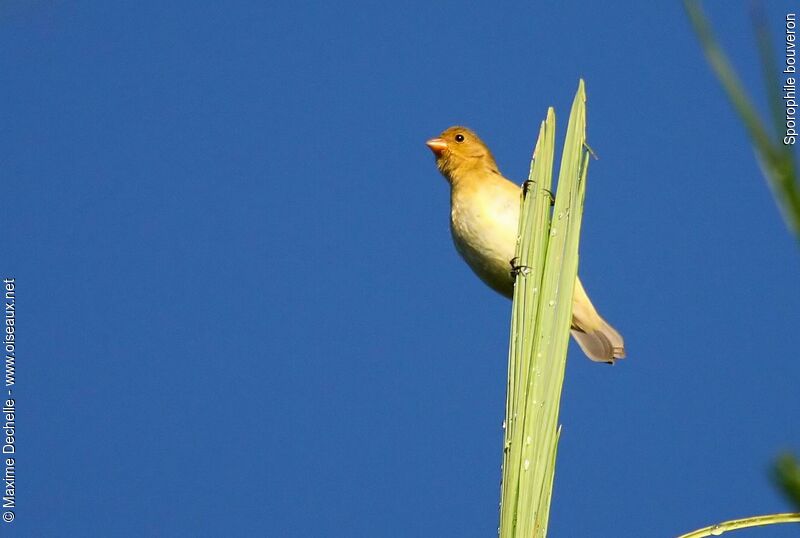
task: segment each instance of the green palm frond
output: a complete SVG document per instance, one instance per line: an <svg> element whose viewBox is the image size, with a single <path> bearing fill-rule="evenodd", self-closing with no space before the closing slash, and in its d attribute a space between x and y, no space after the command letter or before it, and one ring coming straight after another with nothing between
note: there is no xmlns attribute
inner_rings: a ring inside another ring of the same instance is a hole
<svg viewBox="0 0 800 538"><path fill-rule="evenodd" d="M572 107L560 169L555 206L551 212L551 195L555 142L555 114L551 107L541 125L528 182L524 190L515 263L516 280L511 325L501 501L500 538L546 537L559 434L558 419L572 312L572 294L577 272L579 239L589 155L586 144L586 121L585 88L581 79Z"/></svg>

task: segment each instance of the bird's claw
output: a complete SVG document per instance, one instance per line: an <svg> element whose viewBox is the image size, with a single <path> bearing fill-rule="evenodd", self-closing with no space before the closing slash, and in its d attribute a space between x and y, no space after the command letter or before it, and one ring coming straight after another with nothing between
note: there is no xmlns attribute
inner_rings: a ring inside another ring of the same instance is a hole
<svg viewBox="0 0 800 538"><path fill-rule="evenodd" d="M510 273L512 277L516 278L520 274L527 274L531 268L527 266L523 265L517 265L518 257L515 257L510 260L511 269Z"/></svg>
<svg viewBox="0 0 800 538"><path fill-rule="evenodd" d="M522 191L523 197L527 196L528 193L531 185L535 183L534 181L530 180L525 180L522 185Z"/></svg>
<svg viewBox="0 0 800 538"><path fill-rule="evenodd" d="M532 180L525 180L522 184L522 193L523 197L526 197L530 190L532 185L534 185L536 182ZM555 197L552 191L548 189L543 188L542 191L546 193L549 197L551 206L555 205Z"/></svg>

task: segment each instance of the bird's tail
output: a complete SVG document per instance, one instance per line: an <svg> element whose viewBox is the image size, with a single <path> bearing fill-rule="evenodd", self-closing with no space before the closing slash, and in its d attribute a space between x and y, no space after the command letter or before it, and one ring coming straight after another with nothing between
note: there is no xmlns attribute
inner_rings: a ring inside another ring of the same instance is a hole
<svg viewBox="0 0 800 538"><path fill-rule="evenodd" d="M612 364L617 360L625 357L625 353L624 344L622 338L616 330L603 320L603 328L589 332L584 332L577 329L572 329L571 333L587 357L594 361Z"/></svg>
<svg viewBox="0 0 800 538"><path fill-rule="evenodd" d="M624 341L621 335L599 315L587 295L579 279L576 279L573 297L573 316L571 333L583 351L591 360L599 362L613 363L617 360L625 357Z"/></svg>

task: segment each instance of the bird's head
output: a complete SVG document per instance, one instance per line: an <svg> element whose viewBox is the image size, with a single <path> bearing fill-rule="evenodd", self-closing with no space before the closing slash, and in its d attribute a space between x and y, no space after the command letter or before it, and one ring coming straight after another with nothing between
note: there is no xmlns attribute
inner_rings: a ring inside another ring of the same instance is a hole
<svg viewBox="0 0 800 538"><path fill-rule="evenodd" d="M472 173L486 171L499 173L494 159L489 149L473 131L465 127L455 126L447 129L441 133L439 137L428 140L426 144L435 155L437 167L447 180L452 183Z"/></svg>

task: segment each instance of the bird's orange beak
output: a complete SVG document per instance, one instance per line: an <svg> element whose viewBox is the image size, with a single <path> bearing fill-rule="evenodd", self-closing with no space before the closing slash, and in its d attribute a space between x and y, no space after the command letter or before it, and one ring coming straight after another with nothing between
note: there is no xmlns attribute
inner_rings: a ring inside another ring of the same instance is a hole
<svg viewBox="0 0 800 538"><path fill-rule="evenodd" d="M444 139L440 138L434 138L427 141L426 144L436 156L438 156L447 149L447 143Z"/></svg>

